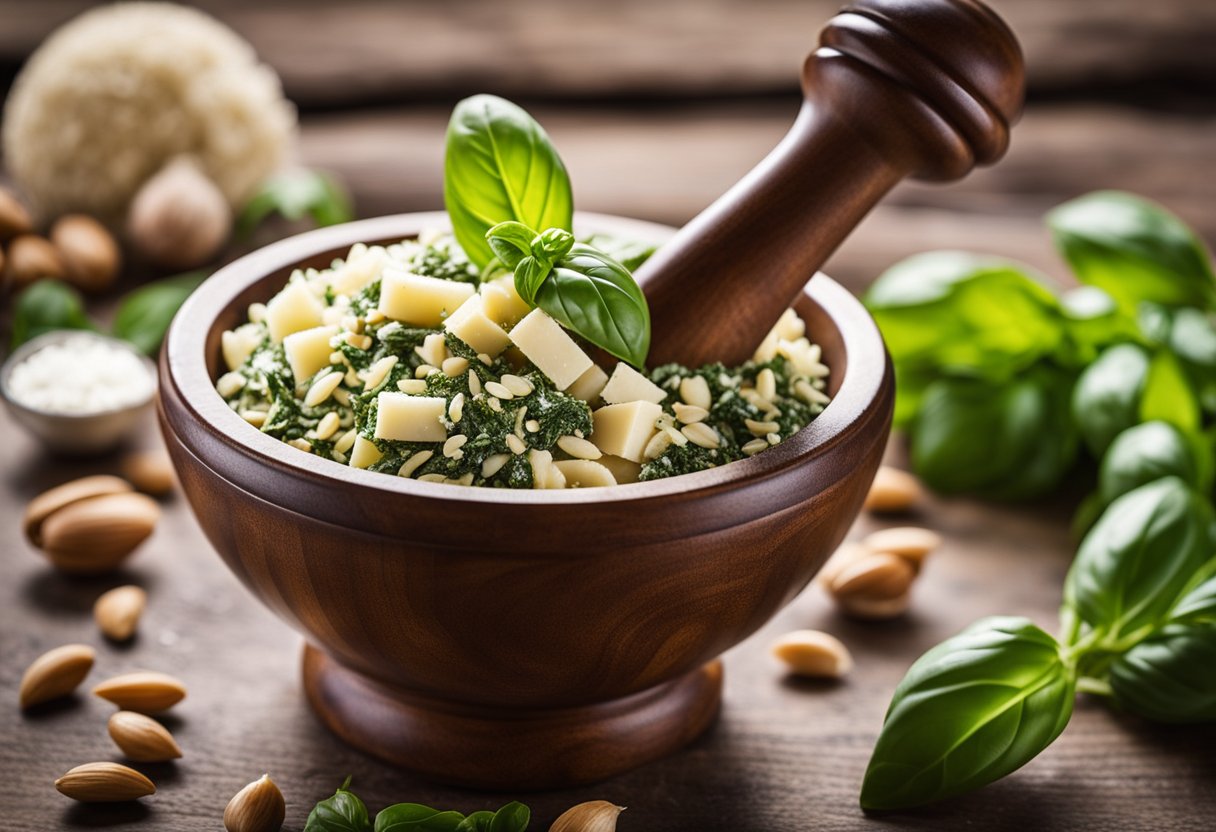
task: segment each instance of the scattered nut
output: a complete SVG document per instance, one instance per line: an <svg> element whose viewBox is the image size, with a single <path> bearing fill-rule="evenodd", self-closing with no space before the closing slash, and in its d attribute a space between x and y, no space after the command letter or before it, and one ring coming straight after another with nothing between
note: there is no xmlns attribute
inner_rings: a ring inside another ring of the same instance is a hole
<svg viewBox="0 0 1216 832"><path fill-rule="evenodd" d="M817 574L817 579L824 587L830 591L831 585L836 576L847 566L860 559L872 553L867 547L857 542L844 542L831 556Z"/></svg>
<svg viewBox="0 0 1216 832"><path fill-rule="evenodd" d="M20 708L25 709L70 694L77 688L92 668L95 657L94 648L79 644L69 644L51 650L38 657L27 669L22 678L19 691Z"/></svg>
<svg viewBox="0 0 1216 832"><path fill-rule="evenodd" d="M102 594L94 604L94 618L100 630L106 637L116 641L125 641L133 636L146 604L147 595L143 589L134 585L127 585L112 589Z"/></svg>
<svg viewBox="0 0 1216 832"><path fill-rule="evenodd" d="M91 498L105 495L131 492L132 488L129 483L117 477L105 475L87 477L71 481L42 493L31 501L27 507L24 519L24 530L27 537L34 546L42 546L41 528L44 521L57 511L71 504Z"/></svg>
<svg viewBox="0 0 1216 832"><path fill-rule="evenodd" d="M103 292L111 288L119 271L121 260L120 250L114 238L103 225L91 217L81 214L69 214L59 218L51 228L50 238L65 268L67 280L84 291L95 293Z"/></svg>
<svg viewBox="0 0 1216 832"><path fill-rule="evenodd" d="M54 782L56 789L66 796L82 802L119 802L132 800L155 793L155 786L146 776L126 766L110 762L94 762L75 767Z"/></svg>
<svg viewBox="0 0 1216 832"><path fill-rule="evenodd" d="M164 762L182 757L182 751L171 734L165 727L151 717L135 712L123 710L113 714L108 721L108 732L115 743L128 759L139 762Z"/></svg>
<svg viewBox="0 0 1216 832"><path fill-rule="evenodd" d="M885 599L877 599L860 596L838 598L837 602L841 610L847 615L854 618L869 620L884 620L897 617L905 613L910 605L910 592L896 597Z"/></svg>
<svg viewBox="0 0 1216 832"><path fill-rule="evenodd" d="M140 491L155 497L162 497L172 492L176 483L176 478L170 458L164 450L132 452L124 457L121 467L124 477Z"/></svg>
<svg viewBox="0 0 1216 832"><path fill-rule="evenodd" d="M6 274L14 289L20 289L43 278L54 279L63 277L65 272L64 265L55 247L45 238L32 234L21 234L9 243L7 253Z"/></svg>
<svg viewBox="0 0 1216 832"><path fill-rule="evenodd" d="M917 527L895 527L874 532L863 538L862 544L872 551L889 553L902 557L918 571L926 556L941 545L941 536L931 530Z"/></svg>
<svg viewBox="0 0 1216 832"><path fill-rule="evenodd" d="M899 513L908 511L924 497L924 488L915 476L905 471L887 466L880 466L863 505L865 510L877 513Z"/></svg>
<svg viewBox="0 0 1216 832"><path fill-rule="evenodd" d="M285 803L283 795L277 786L270 778L268 774L264 774L261 778L246 785L227 804L223 818L224 825L227 832L276 832L281 828L285 818Z"/></svg>
<svg viewBox="0 0 1216 832"><path fill-rule="evenodd" d="M904 558L888 553L876 553L867 555L846 566L836 575L831 584L831 592L838 599L850 597L863 597L869 599L888 599L907 594L916 572Z"/></svg>
<svg viewBox="0 0 1216 832"><path fill-rule="evenodd" d="M786 664L791 672L801 676L821 678L841 678L853 668L853 659L844 644L834 636L820 631L808 630L798 630L782 636L771 647L772 654Z"/></svg>
<svg viewBox="0 0 1216 832"><path fill-rule="evenodd" d="M626 807L617 806L607 801L596 800L578 804L565 811L551 826L549 832L616 832L618 816Z"/></svg>
<svg viewBox="0 0 1216 832"><path fill-rule="evenodd" d="M0 240L6 240L19 235L28 233L33 229L30 214L23 204L7 189L0 188Z"/></svg>
<svg viewBox="0 0 1216 832"><path fill-rule="evenodd" d="M134 198L128 213L128 229L133 245L140 254L157 265L180 269L189 269L203 264L216 254L229 235L232 220L229 206L221 191L203 172L199 165L188 157L178 157L145 183Z"/></svg>
<svg viewBox="0 0 1216 832"><path fill-rule="evenodd" d="M110 701L122 709L146 714L166 710L184 698L187 692L184 684L175 678L163 673L148 671L138 671L110 678L92 689L94 694Z"/></svg>
<svg viewBox="0 0 1216 832"><path fill-rule="evenodd" d="M53 565L66 572L81 574L99 574L115 569L153 532L161 512L155 501L145 495L132 493L118 493L77 501L54 512L41 524L42 549Z"/></svg>

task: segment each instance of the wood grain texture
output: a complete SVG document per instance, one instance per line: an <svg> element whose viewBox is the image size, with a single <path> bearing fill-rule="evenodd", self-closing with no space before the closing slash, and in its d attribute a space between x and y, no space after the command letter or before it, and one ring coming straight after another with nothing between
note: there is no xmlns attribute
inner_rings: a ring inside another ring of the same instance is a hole
<svg viewBox="0 0 1216 832"><path fill-rule="evenodd" d="M612 97L635 96L674 98L796 91L795 73L821 25L844 4L842 0L615 0L609 6L595 0L530 0L506 4L496 0L345 0L339 4L322 0L198 0L191 5L201 6L241 32L282 76L289 95L301 105L334 107L369 101L404 102L490 91L516 96ZM1197 84L1216 75L1216 6L1206 0L1107 0L1101 3L1052 0L994 0L994 7L1018 33L1026 51L1031 90L1119 90L1135 82L1190 79ZM57 25L94 4L96 0L5 0L0 6L0 61L16 64Z"/></svg>
<svg viewBox="0 0 1216 832"><path fill-rule="evenodd" d="M380 218L297 236L229 265L196 291L173 323L161 359L160 422L185 493L211 543L248 588L346 671L345 675L314 658L308 663L311 699L331 725L365 749L446 781L533 789L585 782L628 769L675 749L692 737L716 708L715 688L671 683L694 672L753 632L803 588L838 544L860 508L887 439L893 402L892 372L876 328L852 296L823 276L796 305L834 371L826 388L834 401L811 425L766 454L698 474L601 490L525 491L440 485L361 471L289 449L244 423L213 390L221 369L219 335L236 324L251 300L268 301L295 268L331 262L355 242L393 242L430 227L439 218L427 214ZM611 233L639 227L609 218L577 216L579 227ZM523 765L511 753L521 745L533 759ZM375 683L350 681L353 672ZM457 717L469 730L451 729Z"/></svg>

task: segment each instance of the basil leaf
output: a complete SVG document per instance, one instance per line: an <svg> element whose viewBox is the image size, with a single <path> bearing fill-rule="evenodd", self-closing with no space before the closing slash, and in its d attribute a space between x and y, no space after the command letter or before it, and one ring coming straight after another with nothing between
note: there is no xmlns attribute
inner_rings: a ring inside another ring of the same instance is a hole
<svg viewBox="0 0 1216 832"><path fill-rule="evenodd" d="M274 175L265 181L259 191L242 209L236 221L237 235L247 236L270 215L277 214L291 221L298 221L308 215L318 227L333 225L349 221L354 217L350 198L342 186L330 175L312 170L293 170Z"/></svg>
<svg viewBox="0 0 1216 832"><path fill-rule="evenodd" d="M1110 444L1118 434L1141 421L1140 404L1149 373L1150 359L1146 350L1134 344L1120 344L1107 349L1079 377L1072 399L1072 412L1082 438L1095 456L1100 458Z"/></svg>
<svg viewBox="0 0 1216 832"><path fill-rule="evenodd" d="M524 258L516 265L514 273L514 283L516 291L525 302L532 306L536 306L536 295L542 285L550 275L552 271L552 263L546 260L530 256Z"/></svg>
<svg viewBox="0 0 1216 832"><path fill-rule="evenodd" d="M1057 642L1025 618L990 618L979 622L929 651L914 663L895 692L863 781L860 802L864 810L887 810L917 806L967 792L1005 776L1034 758L1060 734L1072 714L1075 682L1072 671L1062 660Z"/></svg>
<svg viewBox="0 0 1216 832"><path fill-rule="evenodd" d="M1070 348L1067 358L1071 364L1089 365L1103 349L1116 343L1138 340L1140 335L1136 320L1123 312L1106 292L1094 286L1080 286L1064 293L1059 299Z"/></svg>
<svg viewBox="0 0 1216 832"><path fill-rule="evenodd" d="M918 414L910 429L911 457L915 470L933 489L945 493L972 493L999 499L1026 499L1051 492L1076 459L1077 439L1068 416L1070 380L1058 371L1041 368L1007 384L997 384L980 379L943 377L926 386Z"/></svg>
<svg viewBox="0 0 1216 832"><path fill-rule="evenodd" d="M401 803L387 807L376 815L374 832L455 832L465 818L461 813L453 811L440 811L419 804Z"/></svg>
<svg viewBox="0 0 1216 832"><path fill-rule="evenodd" d="M131 343L146 354L153 355L158 351L173 317L187 298L208 277L208 272L192 272L150 283L128 294L120 301L113 323L113 334Z"/></svg>
<svg viewBox="0 0 1216 832"><path fill-rule="evenodd" d="M1160 350L1154 355L1150 364L1139 408L1139 419L1145 421L1157 419L1169 422L1186 431L1198 431L1201 421L1200 404L1191 387L1185 371L1178 358L1167 350Z"/></svg>
<svg viewBox="0 0 1216 832"><path fill-rule="evenodd" d="M1216 559L1209 562L1199 577L1194 588L1189 590L1170 612L1170 622L1175 623L1216 623Z"/></svg>
<svg viewBox="0 0 1216 832"><path fill-rule="evenodd" d="M447 131L444 173L444 199L457 241L477 267L484 268L495 255L485 238L487 231L500 222L514 220L534 229L556 228L572 229L573 203L567 171L544 130L524 110L512 103L492 95L479 95L461 101L454 110Z"/></svg>
<svg viewBox="0 0 1216 832"><path fill-rule="evenodd" d="M1103 504L1108 504L1119 497L1141 486L1167 476L1176 476L1194 488L1202 490L1207 487L1206 479L1200 469L1195 445L1184 434L1171 424L1161 421L1152 421L1130 428L1118 435L1104 455L1099 472L1099 492Z"/></svg>
<svg viewBox="0 0 1216 832"><path fill-rule="evenodd" d="M96 329L86 314L82 297L75 289L59 281L41 280L24 289L16 300L13 313L11 347L15 349L23 343L48 332L67 329L90 330Z"/></svg>
<svg viewBox="0 0 1216 832"><path fill-rule="evenodd" d="M496 258L495 262L500 263L503 267L513 270L524 257L532 256L532 241L536 238L536 232L524 224L514 221L505 221L494 226L486 233L486 239Z"/></svg>
<svg viewBox="0 0 1216 832"><path fill-rule="evenodd" d="M303 832L373 832L365 804L348 788L352 779L348 777L332 797L317 803L309 814Z"/></svg>
<svg viewBox="0 0 1216 832"><path fill-rule="evenodd" d="M1148 301L1169 305L1211 306L1216 296L1216 284L1208 254L1197 236L1178 218L1157 204L1128 193L1105 191L1090 194L1063 204L1049 213L1046 219L1058 247L1081 282L1103 288L1125 309L1133 311L1139 302Z"/></svg>
<svg viewBox="0 0 1216 832"><path fill-rule="evenodd" d="M629 239L609 234L595 233L584 238L580 241L608 255L618 262L631 272L635 272L659 249L656 244Z"/></svg>
<svg viewBox="0 0 1216 832"><path fill-rule="evenodd" d="M495 813L488 827L488 832L525 832L530 822L530 808L518 802L511 802L502 807Z"/></svg>
<svg viewBox="0 0 1216 832"><path fill-rule="evenodd" d="M495 816L494 812L483 810L470 814L456 827L455 832L488 832L491 823Z"/></svg>
<svg viewBox="0 0 1216 832"><path fill-rule="evenodd" d="M1212 555L1214 514L1210 504L1178 477L1166 477L1135 489L1112 502L1082 542L1065 582L1064 605L1077 613L1085 624L1107 632L1106 643L1116 650L1121 637L1133 636L1142 628L1155 626L1162 622L1194 576Z"/></svg>
<svg viewBox="0 0 1216 832"><path fill-rule="evenodd" d="M1115 701L1128 710L1158 722L1169 723L1196 723L1216 720L1216 620L1191 624L1170 624L1137 644L1114 661L1109 670L1110 688Z"/></svg>
<svg viewBox="0 0 1216 832"><path fill-rule="evenodd" d="M535 297L536 305L558 321L605 351L637 367L643 367L650 344L650 317L646 299L629 271L606 255L584 244L575 243L538 288Z"/></svg>

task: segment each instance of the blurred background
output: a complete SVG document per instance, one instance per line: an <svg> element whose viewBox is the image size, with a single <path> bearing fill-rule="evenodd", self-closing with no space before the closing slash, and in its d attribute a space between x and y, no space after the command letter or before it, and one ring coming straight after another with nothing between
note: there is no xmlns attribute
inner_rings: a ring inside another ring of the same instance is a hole
<svg viewBox="0 0 1216 832"><path fill-rule="evenodd" d="M442 137L452 103L471 92L495 92L518 100L544 123L570 167L578 207L682 224L736 181L780 139L797 111L799 65L840 0L517 0L508 4L494 0L207 0L194 4L236 29L281 76L286 94L300 108L302 164L332 171L351 189L359 216L441 207ZM996 168L949 186L905 183L872 215L829 264L828 270L857 290L898 258L927 248L958 247L1008 254L1062 276L1039 219L1045 208L1095 188L1124 188L1164 202L1210 241L1216 238L1216 47L1216 4L1210 0L997 0L993 4L1018 33L1027 55L1031 96L1008 157ZM81 0L3 0L0 4L0 90L6 90L30 52L56 27L94 4Z"/></svg>

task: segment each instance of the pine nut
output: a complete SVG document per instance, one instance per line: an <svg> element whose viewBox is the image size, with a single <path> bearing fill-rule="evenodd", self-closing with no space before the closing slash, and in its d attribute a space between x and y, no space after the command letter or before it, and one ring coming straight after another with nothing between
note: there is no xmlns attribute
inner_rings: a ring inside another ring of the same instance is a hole
<svg viewBox="0 0 1216 832"><path fill-rule="evenodd" d="M769 421L760 421L749 419L745 419L745 426L754 436L763 437L770 433L778 431L781 427L777 422Z"/></svg>
<svg viewBox="0 0 1216 832"><path fill-rule="evenodd" d="M426 381L419 379L403 379L397 382L398 390L404 393L415 395L425 393L427 388Z"/></svg>
<svg viewBox="0 0 1216 832"><path fill-rule="evenodd" d="M459 459L463 457L463 453L460 449L467 443L468 439L467 435L457 434L447 439L443 446L443 455L448 458L455 459Z"/></svg>
<svg viewBox="0 0 1216 832"><path fill-rule="evenodd" d="M866 510L877 513L897 513L906 512L924 497L924 490L916 477L908 472L888 466L880 466L863 505Z"/></svg>
<svg viewBox="0 0 1216 832"><path fill-rule="evenodd" d="M524 453L527 449L527 447L522 440L514 434L509 434L506 438L506 444L513 454L518 455Z"/></svg>
<svg viewBox="0 0 1216 832"><path fill-rule="evenodd" d="M445 359L442 363L441 368L444 374L450 377L454 378L464 373L469 368L469 361L465 358L456 356Z"/></svg>
<svg viewBox="0 0 1216 832"><path fill-rule="evenodd" d="M463 393L458 393L452 400L449 406L448 413L449 419L454 423L460 422L463 416L463 406L465 401L465 397Z"/></svg>
<svg viewBox="0 0 1216 832"><path fill-rule="evenodd" d="M398 357L394 355L390 355L382 358L376 362L366 371L365 390L372 390L380 385L399 361Z"/></svg>
<svg viewBox="0 0 1216 832"><path fill-rule="evenodd" d="M758 394L766 400L771 401L775 400L777 394L776 387L776 380L773 371L769 368L765 368L759 372L756 378L755 387Z"/></svg>
<svg viewBox="0 0 1216 832"><path fill-rule="evenodd" d="M245 377L238 372L228 372L221 376L216 383L216 388L222 397L226 399L231 397L245 387L246 381Z"/></svg>
<svg viewBox="0 0 1216 832"><path fill-rule="evenodd" d="M476 395L482 392L482 386L480 378L474 370L470 369L468 373L468 385L471 394Z"/></svg>
<svg viewBox="0 0 1216 832"><path fill-rule="evenodd" d="M754 455L770 447L769 443L764 438L758 438L749 441L742 446L741 450L745 455L750 456Z"/></svg>
<svg viewBox="0 0 1216 832"><path fill-rule="evenodd" d="M691 442L706 449L717 449L720 445L720 439L716 431L711 427L703 423L696 423L683 427L680 432Z"/></svg>
<svg viewBox="0 0 1216 832"><path fill-rule="evenodd" d="M328 399L343 380L343 373L336 371L332 371L323 376L311 385L304 398L304 405L308 407L315 407Z"/></svg>
<svg viewBox="0 0 1216 832"><path fill-rule="evenodd" d="M839 639L827 633L811 630L798 630L782 636L771 647L772 654L786 665L790 672L800 676L819 678L841 678L853 668L853 660L849 651Z"/></svg>
<svg viewBox="0 0 1216 832"><path fill-rule="evenodd" d="M680 381L679 390L681 399L687 404L703 408L707 410L711 409L713 403L711 393L707 381L701 376L691 376Z"/></svg>
<svg viewBox="0 0 1216 832"><path fill-rule="evenodd" d="M335 444L334 450L339 453L345 454L352 448L357 437L357 430L351 429L342 435Z"/></svg>
<svg viewBox="0 0 1216 832"><path fill-rule="evenodd" d="M836 575L831 584L831 592L836 598L863 597L870 599L891 599L907 593L915 576L914 568L904 558L888 553L877 553L867 555L846 566Z"/></svg>
<svg viewBox="0 0 1216 832"><path fill-rule="evenodd" d="M510 400L514 398L514 393L500 382L490 381L485 383L484 388L487 393L502 400Z"/></svg>
<svg viewBox="0 0 1216 832"><path fill-rule="evenodd" d="M335 433L340 426L340 418L337 412L331 411L324 416L319 423L316 430L317 439L322 441L327 440Z"/></svg>
<svg viewBox="0 0 1216 832"><path fill-rule="evenodd" d="M675 418L683 424L692 424L704 421L709 415L709 411L702 407L680 403L676 403L672 405L675 413Z"/></svg>
<svg viewBox="0 0 1216 832"><path fill-rule="evenodd" d="M648 442L643 451L643 458L650 460L657 459L674 443L668 428L657 432Z"/></svg>
<svg viewBox="0 0 1216 832"><path fill-rule="evenodd" d="M481 471L482 477L487 479L492 477L502 469L509 460L511 455L501 453L488 456L482 463Z"/></svg>
<svg viewBox="0 0 1216 832"><path fill-rule="evenodd" d="M559 438L556 444L563 451L575 459L596 460L602 456L600 449L590 441L574 436L568 435Z"/></svg>
<svg viewBox="0 0 1216 832"><path fill-rule="evenodd" d="M917 570L928 555L942 544L940 535L928 529L913 527L895 527L874 532L864 537L862 543L874 552L889 553L900 557L909 562Z"/></svg>
<svg viewBox="0 0 1216 832"><path fill-rule="evenodd" d="M501 382L514 396L523 397L529 395L533 390L533 386L528 380L516 375L508 374L504 374L501 378Z"/></svg>
<svg viewBox="0 0 1216 832"><path fill-rule="evenodd" d="M426 450L414 452L398 470L398 476L405 477L411 477L415 471L432 458L434 451Z"/></svg>

